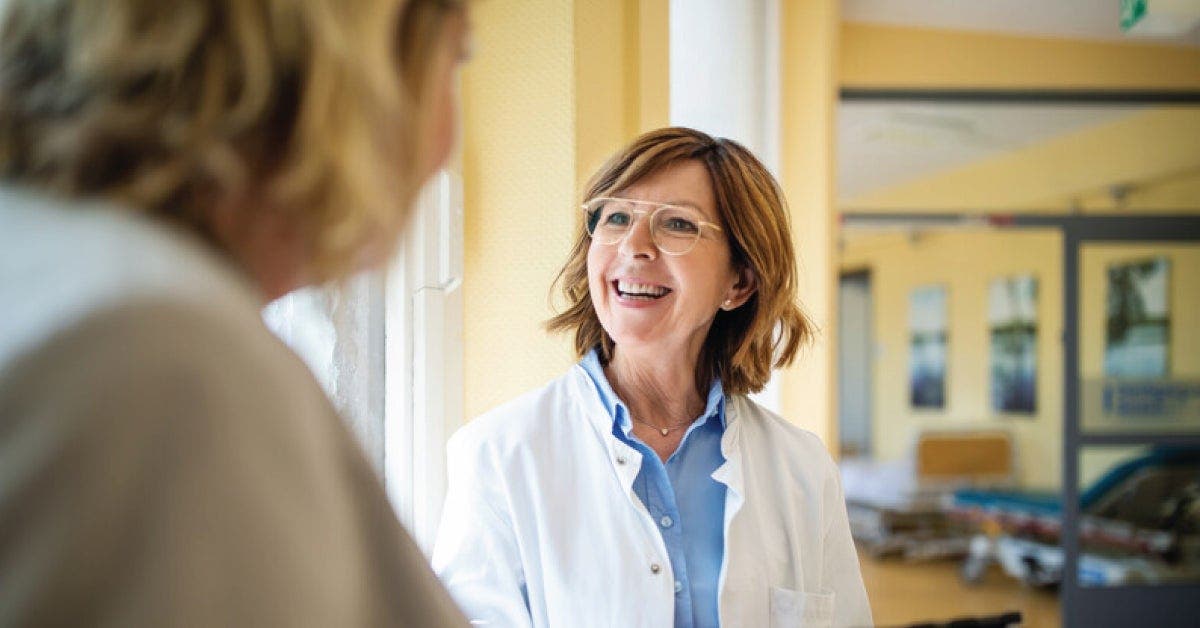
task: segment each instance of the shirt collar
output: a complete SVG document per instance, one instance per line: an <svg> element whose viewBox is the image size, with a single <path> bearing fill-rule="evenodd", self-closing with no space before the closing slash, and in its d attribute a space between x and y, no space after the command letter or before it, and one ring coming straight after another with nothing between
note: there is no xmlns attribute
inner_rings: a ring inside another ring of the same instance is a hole
<svg viewBox="0 0 1200 628"><path fill-rule="evenodd" d="M631 426L628 409L615 393L604 372L599 357L598 350L594 348L581 360L580 364L591 380L595 390L613 422L614 434L623 434L628 436ZM689 429L695 429L707 423L708 419L714 416L718 418L721 432L726 428L726 399L719 378L714 378L709 390L704 411L699 418Z"/></svg>

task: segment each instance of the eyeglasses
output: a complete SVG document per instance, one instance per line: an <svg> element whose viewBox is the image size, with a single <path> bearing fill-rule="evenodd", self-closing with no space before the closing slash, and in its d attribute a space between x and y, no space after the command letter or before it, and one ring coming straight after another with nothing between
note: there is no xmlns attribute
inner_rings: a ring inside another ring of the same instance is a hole
<svg viewBox="0 0 1200 628"><path fill-rule="evenodd" d="M646 201L608 197L598 197L583 204L587 231L593 241L605 245L613 245L623 240L631 230L638 214L649 214L650 220L649 224L652 241L661 252L670 255L684 255L694 248L705 227L719 232L723 229L714 223L705 221L698 211L687 207Z"/></svg>

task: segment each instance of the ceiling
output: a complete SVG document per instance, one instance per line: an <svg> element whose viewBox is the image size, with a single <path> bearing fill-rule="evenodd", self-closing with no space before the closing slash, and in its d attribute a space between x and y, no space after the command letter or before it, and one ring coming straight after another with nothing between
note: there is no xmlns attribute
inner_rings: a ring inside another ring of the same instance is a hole
<svg viewBox="0 0 1200 628"><path fill-rule="evenodd" d="M1200 47L1200 28L1194 28L1187 36L1171 39L1136 39L1122 34L1119 28L1119 14L1120 0L842 0L842 16L845 21L955 30L968 30L1029 36L1133 42Z"/></svg>
<svg viewBox="0 0 1200 628"><path fill-rule="evenodd" d="M1039 143L1050 138L1102 124L1141 110L1138 106L1056 105L1012 105L910 102L852 102L840 102L837 115L838 159L838 196L843 201L942 170Z"/></svg>

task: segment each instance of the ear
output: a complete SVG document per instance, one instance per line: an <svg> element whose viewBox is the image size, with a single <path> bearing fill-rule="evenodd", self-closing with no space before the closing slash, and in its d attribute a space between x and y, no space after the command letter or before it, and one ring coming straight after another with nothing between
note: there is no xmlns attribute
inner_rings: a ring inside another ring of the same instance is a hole
<svg viewBox="0 0 1200 628"><path fill-rule="evenodd" d="M725 293L725 298L720 307L722 310L729 311L735 310L746 302L757 290L757 280L752 270L748 267L743 267L736 270L736 281Z"/></svg>

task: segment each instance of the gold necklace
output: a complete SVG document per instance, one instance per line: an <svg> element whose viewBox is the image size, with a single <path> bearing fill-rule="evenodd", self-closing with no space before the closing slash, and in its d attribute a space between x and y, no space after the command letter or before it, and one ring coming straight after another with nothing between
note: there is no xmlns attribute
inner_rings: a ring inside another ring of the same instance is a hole
<svg viewBox="0 0 1200 628"><path fill-rule="evenodd" d="M662 436L667 436L670 431L691 425L694 421L694 419L680 424L666 427L660 427L635 417L634 418L631 413L630 416L634 421L652 428L661 433Z"/></svg>

